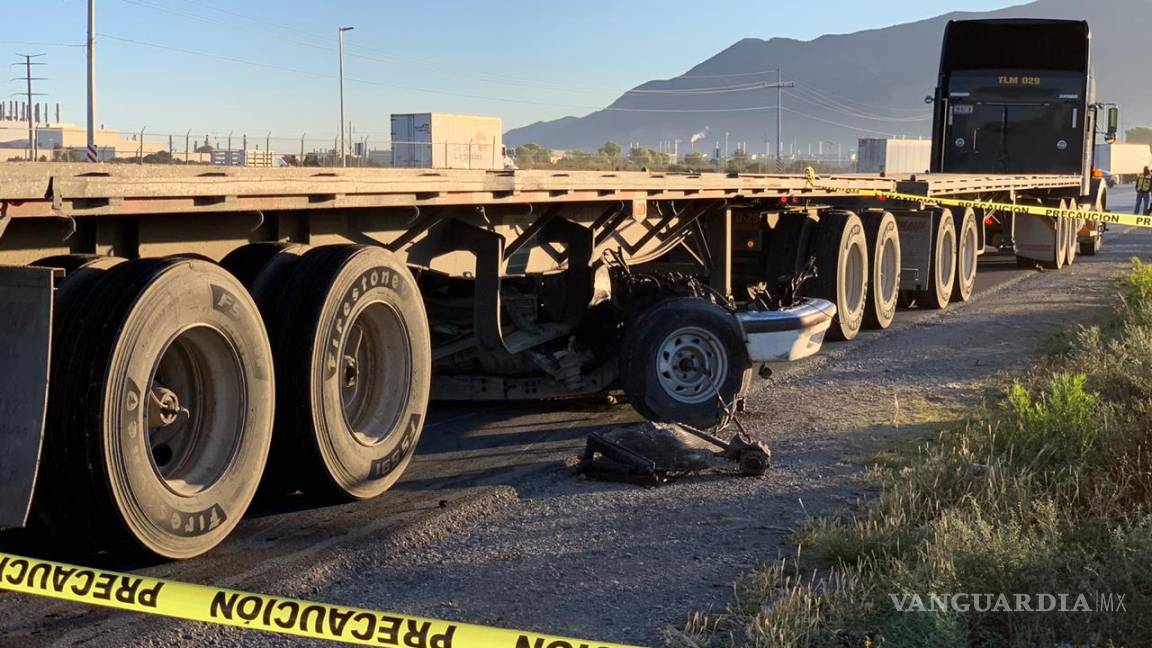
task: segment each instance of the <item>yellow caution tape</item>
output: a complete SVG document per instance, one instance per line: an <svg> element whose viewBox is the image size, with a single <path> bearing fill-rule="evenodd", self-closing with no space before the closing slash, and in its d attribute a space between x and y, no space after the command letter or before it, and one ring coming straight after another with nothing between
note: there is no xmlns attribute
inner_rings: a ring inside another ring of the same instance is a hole
<svg viewBox="0 0 1152 648"><path fill-rule="evenodd" d="M0 589L161 616L359 645L415 648L629 648L620 644L604 643L333 605L323 604L88 568L0 553Z"/></svg>
<svg viewBox="0 0 1152 648"><path fill-rule="evenodd" d="M968 200L934 197L880 190L834 187L817 184L817 178L813 169L808 167L806 173L808 182L813 188L852 195L913 202L942 206L980 209L1041 216L1087 220L1113 224L1120 224L1138 227L1152 228L1152 216L1133 215L1099 211L1071 209L976 200Z"/></svg>

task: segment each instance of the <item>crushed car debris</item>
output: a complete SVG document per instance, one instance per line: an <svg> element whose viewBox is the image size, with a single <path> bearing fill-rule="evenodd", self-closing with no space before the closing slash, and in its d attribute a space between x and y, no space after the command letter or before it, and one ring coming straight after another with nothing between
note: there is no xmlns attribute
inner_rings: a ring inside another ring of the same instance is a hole
<svg viewBox="0 0 1152 648"><path fill-rule="evenodd" d="M585 450L576 468L585 478L653 486L662 484L676 478L703 472L727 473L735 463L742 474L753 476L763 475L770 465L771 453L767 445L749 437L734 419L740 431L728 443L713 434L682 424L647 422L625 426L602 428L589 434Z"/></svg>

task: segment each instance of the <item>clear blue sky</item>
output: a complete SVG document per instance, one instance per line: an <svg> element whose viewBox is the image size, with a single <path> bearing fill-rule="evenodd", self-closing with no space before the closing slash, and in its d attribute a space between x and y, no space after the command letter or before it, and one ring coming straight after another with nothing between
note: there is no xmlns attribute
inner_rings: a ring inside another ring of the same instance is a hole
<svg viewBox="0 0 1152 648"><path fill-rule="evenodd" d="M332 135L336 130L336 26L354 25L346 40L347 113L359 131L387 137L389 113L433 111L503 116L506 128L572 114L584 114L611 101L622 91L648 79L673 77L744 37L810 39L825 33L843 33L921 19L955 10L988 10L1022 3L1008 0L824 1L728 0L722 2L631 0L576 0L569 2L532 2L525 0L426 0L417 3L386 0L97 0L98 58L98 120L113 129L226 134L230 130L262 138L267 131L283 136ZM57 45L84 42L87 0L9 1L0 24L0 53L13 62L17 53L48 53L38 74L49 78L38 86L49 103L61 103L64 122L84 123L84 49Z"/></svg>

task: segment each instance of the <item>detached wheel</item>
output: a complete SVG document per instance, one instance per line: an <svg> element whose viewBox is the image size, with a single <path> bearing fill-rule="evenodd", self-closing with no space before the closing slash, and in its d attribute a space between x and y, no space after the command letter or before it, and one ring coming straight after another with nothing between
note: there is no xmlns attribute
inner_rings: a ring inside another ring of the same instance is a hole
<svg viewBox="0 0 1152 648"><path fill-rule="evenodd" d="M978 254L979 238L976 215L972 208L967 208L956 227L957 241L957 252L956 275L951 296L951 302L966 302L971 299L974 291L979 258Z"/></svg>
<svg viewBox="0 0 1152 648"><path fill-rule="evenodd" d="M717 396L732 407L742 393L749 364L739 325L731 313L705 300L694 298L678 298L659 303L641 314L626 331L621 346L620 383L631 404L644 417L653 421L684 423L699 428L711 428L725 421L727 414Z"/></svg>
<svg viewBox="0 0 1152 648"><path fill-rule="evenodd" d="M840 340L850 340L855 338L863 325L867 301L869 270L868 247L863 225L857 215L848 211L829 210L821 213L819 227L813 248L816 258L818 277L811 282L810 294L833 302L838 309L828 333L829 338Z"/></svg>
<svg viewBox="0 0 1152 648"><path fill-rule="evenodd" d="M864 315L864 327L872 329L886 329L892 324L899 301L901 254L898 228L894 215L885 211L869 211L861 215L871 260L870 266L871 274L868 284L866 309Z"/></svg>
<svg viewBox="0 0 1152 648"><path fill-rule="evenodd" d="M267 457L272 430L274 389L270 345L254 303L239 282L213 263L186 259L146 259L124 262L103 272L85 291L58 292L58 312L41 489L37 492L37 506L49 530L69 541L81 538L99 549L133 545L164 558L181 559L203 554L221 542L239 522L256 491Z"/></svg>
<svg viewBox="0 0 1152 648"><path fill-rule="evenodd" d="M950 300L956 278L956 266L957 254L956 231L951 210L941 209L933 220L933 235L930 268L926 290L916 291L914 300L921 308L936 309L946 308Z"/></svg>
<svg viewBox="0 0 1152 648"><path fill-rule="evenodd" d="M412 274L397 256L382 247L335 245L314 248L303 254L290 271L268 320L277 363L278 403L273 457L281 474L299 475L306 491L324 496L367 500L384 492L398 480L412 457L426 416L431 376L430 330L422 298Z"/></svg>

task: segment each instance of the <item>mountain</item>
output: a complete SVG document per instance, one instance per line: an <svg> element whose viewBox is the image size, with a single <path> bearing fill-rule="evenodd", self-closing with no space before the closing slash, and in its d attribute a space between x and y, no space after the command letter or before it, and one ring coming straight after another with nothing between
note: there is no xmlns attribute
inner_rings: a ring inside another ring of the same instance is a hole
<svg viewBox="0 0 1152 648"><path fill-rule="evenodd" d="M552 148L594 149L609 140L655 147L661 142L681 139L680 152L688 150L690 136L707 129L707 136L695 145L697 150L711 152L728 132L731 150L743 140L753 154L764 151L765 139L775 140L776 90L755 86L776 81L775 67L783 68L785 81L795 81L796 88L784 90L783 111L785 149L794 139L803 151L823 140L854 147L858 137L927 136L930 130L929 110L923 99L934 91L943 29L949 20L981 18L1055 18L1088 20L1092 29L1098 100L1120 104L1125 126L1152 123L1152 0L1037 0L1031 3L990 12L956 12L921 21L849 34L822 36L813 40L744 38L676 78L646 82L621 96L606 109L583 116L536 123L509 131L504 138L510 146L533 142ZM699 112L660 112L692 109Z"/></svg>

